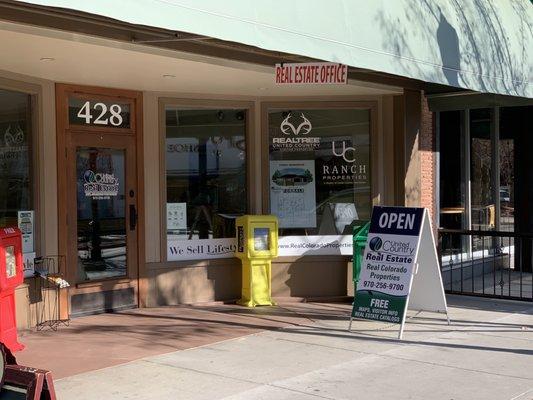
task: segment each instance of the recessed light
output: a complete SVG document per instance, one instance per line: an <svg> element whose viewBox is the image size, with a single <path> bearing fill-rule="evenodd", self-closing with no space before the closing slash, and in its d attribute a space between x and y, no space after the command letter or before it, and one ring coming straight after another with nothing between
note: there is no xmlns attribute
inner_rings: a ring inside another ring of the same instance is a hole
<svg viewBox="0 0 533 400"><path fill-rule="evenodd" d="M172 74L165 74L164 73L163 78L175 78L176 76Z"/></svg>
<svg viewBox="0 0 533 400"><path fill-rule="evenodd" d="M53 61L56 59L52 57L42 57L41 56L40 61Z"/></svg>

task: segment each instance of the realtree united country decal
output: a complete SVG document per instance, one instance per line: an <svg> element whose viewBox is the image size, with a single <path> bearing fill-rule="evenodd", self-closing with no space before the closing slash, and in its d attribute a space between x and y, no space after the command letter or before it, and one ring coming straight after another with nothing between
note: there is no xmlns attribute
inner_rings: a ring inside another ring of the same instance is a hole
<svg viewBox="0 0 533 400"><path fill-rule="evenodd" d="M318 150L320 146L320 138L307 136L312 130L312 123L306 117L304 113L299 113L299 115L293 115L290 111L280 124L280 130L283 135L284 136L272 138L272 150L279 150L287 152L309 151Z"/></svg>

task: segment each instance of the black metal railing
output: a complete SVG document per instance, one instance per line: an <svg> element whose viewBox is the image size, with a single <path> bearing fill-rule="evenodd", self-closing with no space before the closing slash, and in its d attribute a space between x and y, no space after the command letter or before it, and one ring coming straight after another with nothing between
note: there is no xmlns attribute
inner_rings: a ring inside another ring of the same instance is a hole
<svg viewBox="0 0 533 400"><path fill-rule="evenodd" d="M441 272L445 290L449 293L502 298L518 300L533 301L533 233L522 233L498 231L439 229L438 233L439 237L438 243Z"/></svg>

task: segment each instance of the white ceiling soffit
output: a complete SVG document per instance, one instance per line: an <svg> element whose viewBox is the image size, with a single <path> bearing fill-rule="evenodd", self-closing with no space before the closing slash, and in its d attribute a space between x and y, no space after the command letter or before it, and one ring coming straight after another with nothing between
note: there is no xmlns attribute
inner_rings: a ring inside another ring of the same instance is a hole
<svg viewBox="0 0 533 400"><path fill-rule="evenodd" d="M529 0L301 0L224 0L35 0L28 3L71 9L112 18L126 22L197 34L259 47L264 49L284 52L417 79L484 92L533 98L531 79L533 68L533 6Z"/></svg>
<svg viewBox="0 0 533 400"><path fill-rule="evenodd" d="M282 96L377 95L401 93L401 88L392 87L350 80L347 85L275 85L274 69L237 62L213 63L211 58L193 55L190 59L186 58L187 54L169 50L52 30L5 22L0 21L0 54L7 55L0 58L0 69L25 75L59 82L150 91L199 94L236 95L260 97Z"/></svg>

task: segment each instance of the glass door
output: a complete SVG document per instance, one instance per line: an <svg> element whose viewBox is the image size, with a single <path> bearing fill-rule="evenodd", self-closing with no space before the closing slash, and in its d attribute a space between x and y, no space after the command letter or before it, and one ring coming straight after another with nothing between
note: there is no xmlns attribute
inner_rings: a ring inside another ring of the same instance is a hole
<svg viewBox="0 0 533 400"><path fill-rule="evenodd" d="M77 201L77 242L78 252L79 281L88 281L127 276L127 241L126 212L125 173L125 149L120 149L93 147L78 147L76 151Z"/></svg>
<svg viewBox="0 0 533 400"><path fill-rule="evenodd" d="M136 229L137 221L135 152L134 139L128 136L110 136L88 133L73 133L70 153L72 169L70 173L73 190L70 191L71 207L69 214L75 216L75 224L69 224L72 254L76 256L77 271L76 282L80 284L98 281L132 280L131 285L137 285L134 281L137 276L137 261L136 257L137 241Z"/></svg>

